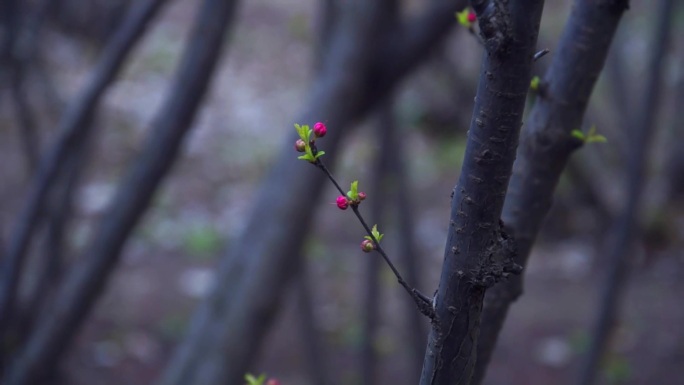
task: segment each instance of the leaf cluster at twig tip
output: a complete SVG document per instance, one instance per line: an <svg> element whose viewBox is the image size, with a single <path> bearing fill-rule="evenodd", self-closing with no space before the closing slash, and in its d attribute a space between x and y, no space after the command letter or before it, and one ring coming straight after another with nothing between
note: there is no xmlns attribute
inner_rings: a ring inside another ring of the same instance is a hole
<svg viewBox="0 0 684 385"><path fill-rule="evenodd" d="M455 16L459 23L461 25L469 29L473 27L477 20L476 15L470 7L465 7L461 12L456 12Z"/></svg>
<svg viewBox="0 0 684 385"><path fill-rule="evenodd" d="M278 379L274 378L270 378L266 381L266 375L262 374L257 377L249 373L245 375L244 379L247 381L245 385L280 385L280 381Z"/></svg>
<svg viewBox="0 0 684 385"><path fill-rule="evenodd" d="M263 385L266 379L266 375L262 374L257 377L249 373L244 377L247 382L246 385Z"/></svg>
<svg viewBox="0 0 684 385"><path fill-rule="evenodd" d="M384 234L380 233L377 228L377 224L375 224L372 229L371 231L372 237L367 235L368 236L364 236L365 239L372 241L374 241L373 236L378 243L379 243L384 236Z"/></svg>
<svg viewBox="0 0 684 385"><path fill-rule="evenodd" d="M304 152L304 155L299 156L298 159L305 160L314 163L326 152L322 151L318 151L315 146L315 138L312 139L313 130L307 125L303 125L295 124L295 127L299 135L300 139L295 143L295 147L298 152ZM319 122L318 124L323 124Z"/></svg>
<svg viewBox="0 0 684 385"><path fill-rule="evenodd" d="M588 132L586 134L582 131L578 129L572 130L571 134L574 138L578 139L587 144L592 143L606 143L607 139L606 137L597 133L596 125L592 125Z"/></svg>

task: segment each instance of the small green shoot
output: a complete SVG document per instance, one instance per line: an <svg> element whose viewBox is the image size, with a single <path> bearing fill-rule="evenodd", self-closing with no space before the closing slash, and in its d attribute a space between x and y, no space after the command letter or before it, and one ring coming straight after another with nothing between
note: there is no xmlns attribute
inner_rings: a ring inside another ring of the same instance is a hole
<svg viewBox="0 0 684 385"><path fill-rule="evenodd" d="M326 153L323 151L317 151L316 155L313 152L310 139L313 131L308 125L303 125L295 124L295 127L301 139L305 144L305 151L304 155L299 156L298 159L306 160L314 164L318 158Z"/></svg>
<svg viewBox="0 0 684 385"><path fill-rule="evenodd" d="M347 197L352 201L357 201L359 200L358 187L358 180L356 180L352 182L350 187L350 191L347 192Z"/></svg>
<svg viewBox="0 0 684 385"><path fill-rule="evenodd" d="M588 132L586 134L578 129L572 130L571 135L576 138L587 144L592 143L607 143L607 139L604 135L597 134L595 125L592 125Z"/></svg>
<svg viewBox="0 0 684 385"><path fill-rule="evenodd" d="M266 379L266 375L262 374L257 377L249 373L244 377L247 382L245 385L262 385L265 383Z"/></svg>
<svg viewBox="0 0 684 385"><path fill-rule="evenodd" d="M384 236L384 234L380 233L377 228L377 224L375 224L372 229L371 232L373 236L377 240L378 244ZM363 237L368 240L373 241L373 237L367 235Z"/></svg>
<svg viewBox="0 0 684 385"><path fill-rule="evenodd" d="M459 24L469 29L474 25L476 19L474 13L469 9L471 8L467 7L460 12L456 12L455 16Z"/></svg>
<svg viewBox="0 0 684 385"><path fill-rule="evenodd" d="M541 81L539 77L540 76L535 76L531 79L530 84L530 89L535 92L538 92Z"/></svg>

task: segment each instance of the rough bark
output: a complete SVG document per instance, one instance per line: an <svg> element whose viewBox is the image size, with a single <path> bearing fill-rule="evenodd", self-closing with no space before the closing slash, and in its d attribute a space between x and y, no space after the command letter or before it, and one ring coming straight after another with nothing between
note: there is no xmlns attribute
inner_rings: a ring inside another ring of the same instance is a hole
<svg viewBox="0 0 684 385"><path fill-rule="evenodd" d="M15 361L3 383L15 385L27 385L37 382L57 361L103 290L108 278L119 259L123 245L133 229L146 210L163 177L169 172L195 116L223 47L225 33L234 13L236 1L204 0L178 71L168 97L158 114L142 151L123 180L108 211L84 253L83 259L65 278L57 295L49 317L44 317Z"/></svg>
<svg viewBox="0 0 684 385"><path fill-rule="evenodd" d="M543 1L529 0L512 2L494 1L473 1L472 5L477 15L486 52L481 69L478 89L466 147L466 152L459 180L453 191L449 229L439 287L435 300L436 316L433 320L420 383L424 385L469 384L474 371L482 309L485 291L503 277L518 270L512 262L512 241L505 233L500 224L500 217L515 156L536 45Z"/></svg>
<svg viewBox="0 0 684 385"><path fill-rule="evenodd" d="M580 128L588 101L596 81L603 67L607 53L620 18L627 7L627 1L605 1L579 0L575 4L558 46L554 51L553 61L542 83L542 88L521 137L521 142L503 212L503 221L516 240L517 250L516 263L524 267L541 224L551 205L553 194L561 173L571 153L582 144L571 136L571 131ZM474 384L481 383L509 307L522 294L523 276L516 276L496 286L488 292L482 322L482 335Z"/></svg>

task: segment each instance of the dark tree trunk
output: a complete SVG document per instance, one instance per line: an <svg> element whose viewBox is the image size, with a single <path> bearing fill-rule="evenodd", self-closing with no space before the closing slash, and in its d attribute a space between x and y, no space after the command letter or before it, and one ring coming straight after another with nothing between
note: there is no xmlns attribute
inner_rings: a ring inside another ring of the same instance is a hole
<svg viewBox="0 0 684 385"><path fill-rule="evenodd" d="M536 45L539 24L544 1L531 0L518 2L472 1L486 47L468 138L465 157L458 183L453 191L450 224L439 287L435 300L436 315L433 320L420 385L469 384L474 373L482 309L485 291L503 277L518 270L512 262L511 243L500 224L500 217L515 156Z"/></svg>

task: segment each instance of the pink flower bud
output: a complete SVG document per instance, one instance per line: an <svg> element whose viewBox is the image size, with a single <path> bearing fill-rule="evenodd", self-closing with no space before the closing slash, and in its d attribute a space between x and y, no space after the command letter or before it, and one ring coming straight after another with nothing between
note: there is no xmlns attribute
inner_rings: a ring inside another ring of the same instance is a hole
<svg viewBox="0 0 684 385"><path fill-rule="evenodd" d="M347 198L343 196L338 196L337 200L336 201L337 207L342 210L346 210L348 208L349 204L349 202Z"/></svg>
<svg viewBox="0 0 684 385"><path fill-rule="evenodd" d="M324 137L326 135L327 131L325 124L321 122L316 122L313 128L314 135L318 138Z"/></svg>
<svg viewBox="0 0 684 385"><path fill-rule="evenodd" d="M373 242L367 239L366 239L362 241L360 246L362 251L366 252L370 252L374 250L375 248L375 246Z"/></svg>
<svg viewBox="0 0 684 385"><path fill-rule="evenodd" d="M473 12L469 12L467 16L467 18L468 22L473 23L475 22L477 18L475 13Z"/></svg>
<svg viewBox="0 0 684 385"><path fill-rule="evenodd" d="M367 196L365 192L358 192L358 200L361 201L365 200Z"/></svg>
<svg viewBox="0 0 684 385"><path fill-rule="evenodd" d="M270 378L266 383L266 385L281 385L281 383L278 379L272 378Z"/></svg>
<svg viewBox="0 0 684 385"><path fill-rule="evenodd" d="M295 143L295 145L294 146L297 152L305 152L306 144L302 139L298 139Z"/></svg>

